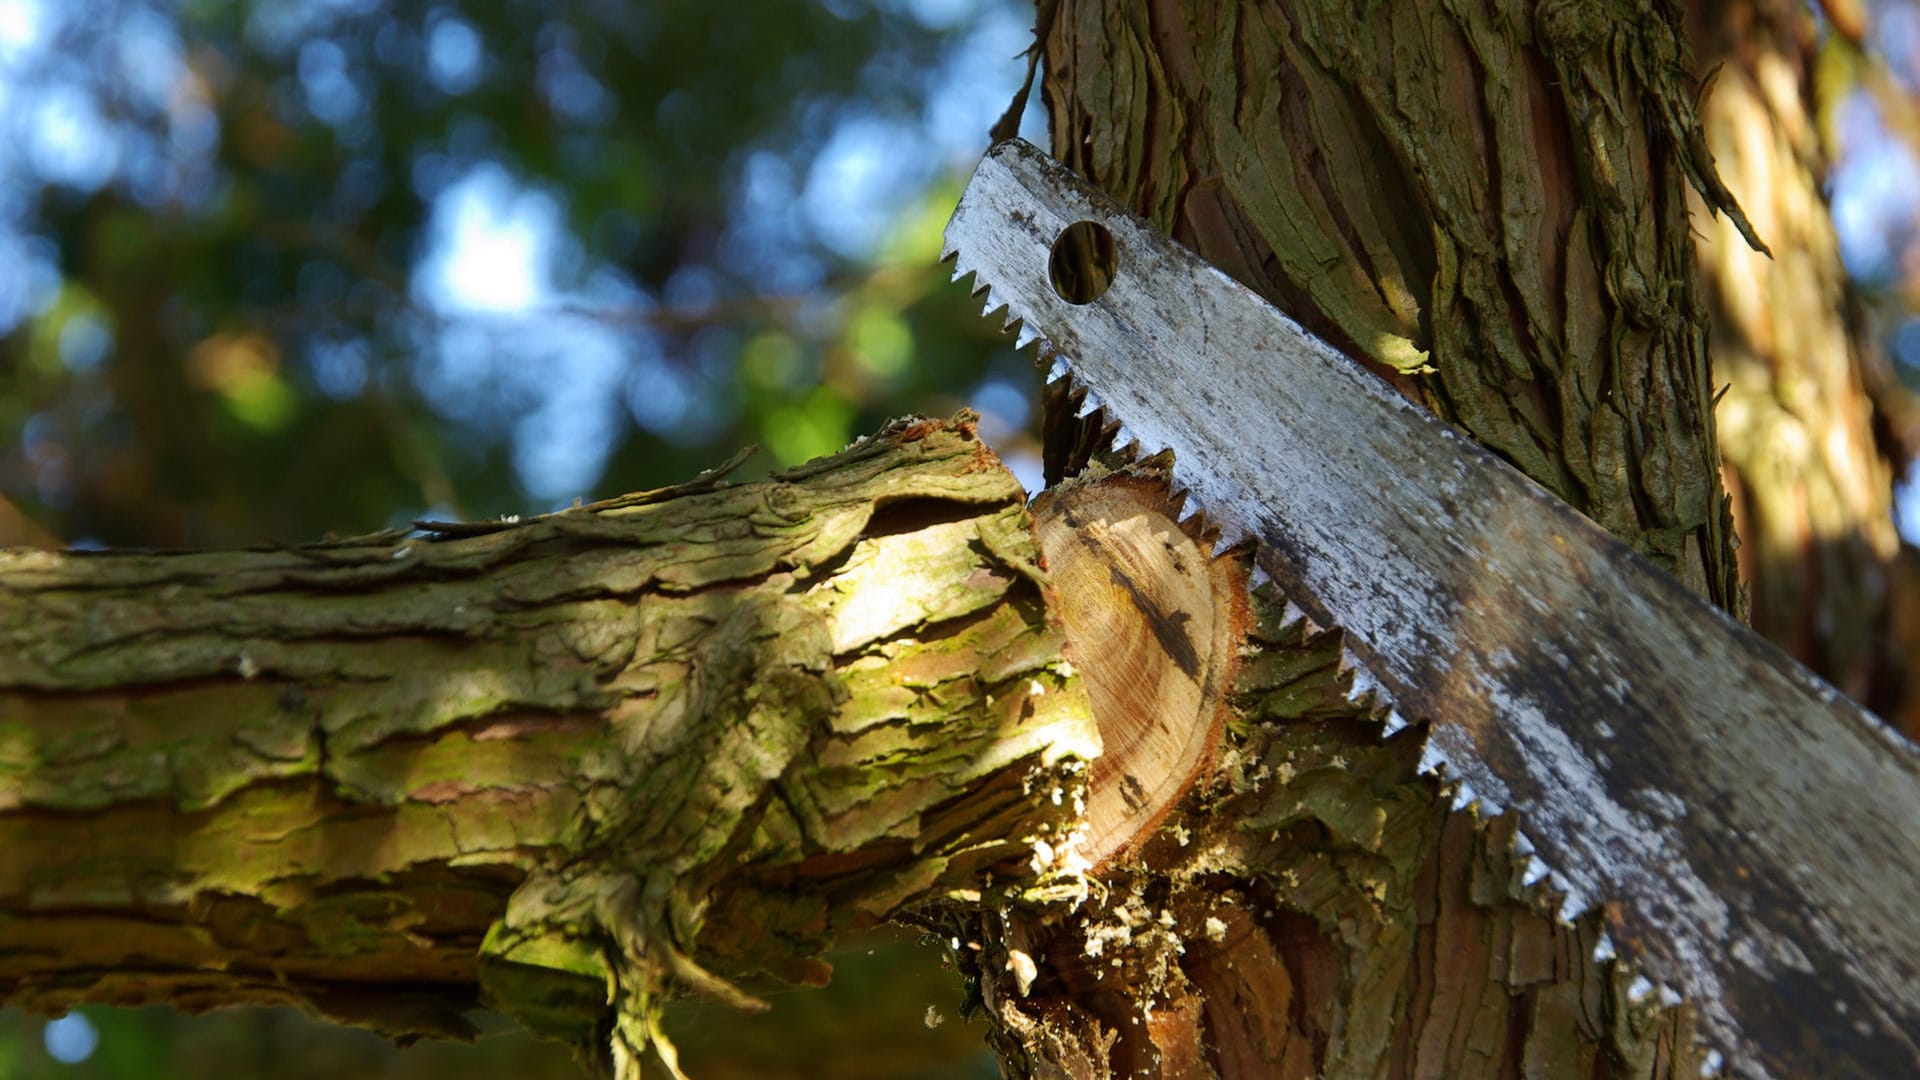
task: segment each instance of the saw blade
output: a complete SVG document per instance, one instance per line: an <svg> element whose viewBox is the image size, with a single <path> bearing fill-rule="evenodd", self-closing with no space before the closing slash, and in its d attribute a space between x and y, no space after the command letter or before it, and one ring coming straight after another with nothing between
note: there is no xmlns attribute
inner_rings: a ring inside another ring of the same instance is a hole
<svg viewBox="0 0 1920 1080"><path fill-rule="evenodd" d="M1732 1069L1753 1077L1920 1075L1920 758L1911 744L1575 511L1031 146L1016 140L997 144L975 172L946 230L947 255L1020 338L1062 358L1074 380L1143 452L1174 451L1174 479L1227 541L1256 537L1256 563L1314 620L1343 629L1360 663L1407 718L1429 721L1432 749L1478 795L1520 812L1525 831L1575 901L1604 907L1612 941L1651 977L1684 992ZM1056 291L1048 268L1056 240L1080 221L1106 231L1112 278L1098 298L1075 304Z"/></svg>

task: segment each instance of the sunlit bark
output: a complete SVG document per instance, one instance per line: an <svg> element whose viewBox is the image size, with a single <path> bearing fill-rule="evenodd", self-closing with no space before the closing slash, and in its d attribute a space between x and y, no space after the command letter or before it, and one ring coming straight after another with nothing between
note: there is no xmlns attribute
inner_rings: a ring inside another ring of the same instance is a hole
<svg viewBox="0 0 1920 1080"><path fill-rule="evenodd" d="M1022 489L965 425L902 424L773 482L728 486L714 478L522 522L455 526L292 549L166 554L0 553L0 962L0 1001L55 1012L74 1004L164 1001L189 1010L239 1003L292 1003L398 1036L466 1034L463 1010L486 1004L630 1077L668 995L693 991L752 1008L733 980L762 971L803 983L825 978L817 953L838 933L953 894L1007 903L1065 873L1066 843L1098 737L1046 606Z"/></svg>

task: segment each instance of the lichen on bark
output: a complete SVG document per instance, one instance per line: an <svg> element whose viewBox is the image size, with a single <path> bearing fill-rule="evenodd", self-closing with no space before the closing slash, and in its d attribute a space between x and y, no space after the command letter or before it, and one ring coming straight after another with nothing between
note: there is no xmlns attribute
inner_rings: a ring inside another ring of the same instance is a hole
<svg viewBox="0 0 1920 1080"><path fill-rule="evenodd" d="M1062 852L1098 736L1045 604L1022 490L962 418L904 423L766 483L727 485L718 476L525 521L450 525L302 547L202 553L0 553L0 940L0 1000L52 1012L78 1002L291 1003L403 1037L468 1033L462 1011L483 1003L572 1042L601 1068L635 1076L666 996L696 991L751 1007L739 981L761 972L804 983L826 976L817 954L837 934L942 896L1043 897L1072 867L1035 858L1036 849Z"/></svg>

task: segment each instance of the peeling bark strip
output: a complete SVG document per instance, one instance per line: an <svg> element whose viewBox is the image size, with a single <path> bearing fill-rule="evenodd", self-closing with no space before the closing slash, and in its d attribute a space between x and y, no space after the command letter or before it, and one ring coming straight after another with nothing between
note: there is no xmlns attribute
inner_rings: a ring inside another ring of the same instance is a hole
<svg viewBox="0 0 1920 1080"><path fill-rule="evenodd" d="M241 1003L292 1003L401 1036L465 1034L461 1010L487 1003L633 1076L665 994L695 990L752 1003L724 980L763 970L800 982L824 977L815 955L834 934L931 898L1034 895L1054 870L1034 854L1065 834L1098 737L1045 610L1022 489L964 423L907 423L766 483L725 486L715 477L515 524L452 527L428 536L385 535L291 549L168 554L0 554L0 998L44 1012L83 1002L167 1002L189 1010Z"/></svg>

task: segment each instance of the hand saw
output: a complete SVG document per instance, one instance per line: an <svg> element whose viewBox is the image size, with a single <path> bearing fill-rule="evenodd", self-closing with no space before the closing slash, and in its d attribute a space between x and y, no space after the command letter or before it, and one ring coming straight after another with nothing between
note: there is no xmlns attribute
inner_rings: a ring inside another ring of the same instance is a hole
<svg viewBox="0 0 1920 1080"><path fill-rule="evenodd" d="M1357 660L1403 716L1430 722L1430 751L1490 805L1513 808L1574 909L1604 904L1612 940L1648 974L1694 1002L1706 1036L1746 1076L1920 1077L1920 757L1913 746L1776 649L1701 600L1590 521L1028 144L1012 139L994 146L976 170L946 230L946 254L1031 345L1121 424L1120 443L1174 452L1173 479L1227 539L1256 538L1256 563L1313 619L1342 629ZM1056 241L1082 221L1113 261L1104 293L1063 297L1049 268Z"/></svg>

